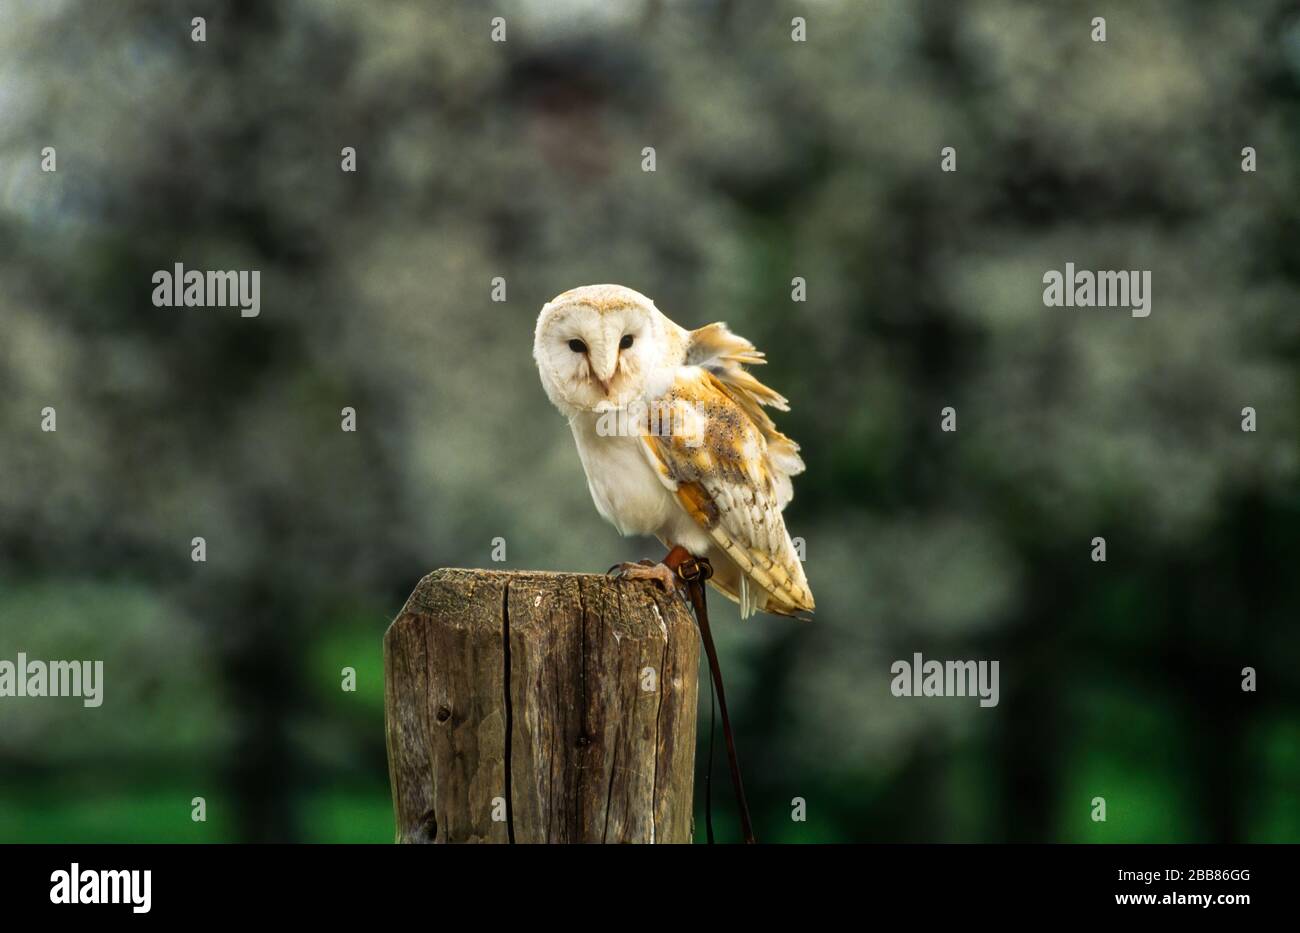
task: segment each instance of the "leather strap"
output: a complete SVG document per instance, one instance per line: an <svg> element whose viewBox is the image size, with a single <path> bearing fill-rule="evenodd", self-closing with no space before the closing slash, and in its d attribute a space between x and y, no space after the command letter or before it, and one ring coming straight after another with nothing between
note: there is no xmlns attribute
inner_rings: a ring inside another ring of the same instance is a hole
<svg viewBox="0 0 1300 933"><path fill-rule="evenodd" d="M708 559L688 556L675 567L677 575L686 583L709 664L712 684L716 694L721 715L731 778L740 815L745 844L756 844L746 799L728 710L720 667L709 624L704 583L714 574ZM713 842L711 811L711 772L706 786L706 820L709 843Z"/></svg>

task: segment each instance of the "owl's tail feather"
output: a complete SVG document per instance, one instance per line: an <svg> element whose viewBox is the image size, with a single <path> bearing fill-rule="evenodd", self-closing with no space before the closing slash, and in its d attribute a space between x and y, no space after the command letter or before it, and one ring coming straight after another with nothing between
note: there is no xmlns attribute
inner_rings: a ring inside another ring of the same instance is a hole
<svg viewBox="0 0 1300 933"><path fill-rule="evenodd" d="M745 620L759 611L796 619L800 621L813 621L813 611L810 594L807 603L797 603L787 597L772 593L752 580L742 572L738 572L734 582L716 575L708 582L713 588L739 606L741 618ZM715 558L715 564L721 562Z"/></svg>

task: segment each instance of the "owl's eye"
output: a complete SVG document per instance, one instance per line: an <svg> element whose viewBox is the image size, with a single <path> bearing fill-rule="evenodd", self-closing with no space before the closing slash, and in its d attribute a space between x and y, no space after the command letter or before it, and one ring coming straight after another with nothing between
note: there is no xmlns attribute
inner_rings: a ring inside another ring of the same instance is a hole
<svg viewBox="0 0 1300 933"><path fill-rule="evenodd" d="M619 346L620 349L628 349L633 345L634 337L630 334L626 334L621 338Z"/></svg>
<svg viewBox="0 0 1300 933"><path fill-rule="evenodd" d="M586 353L588 348L582 340L578 339L573 339L569 341L568 345L571 350L576 353Z"/></svg>

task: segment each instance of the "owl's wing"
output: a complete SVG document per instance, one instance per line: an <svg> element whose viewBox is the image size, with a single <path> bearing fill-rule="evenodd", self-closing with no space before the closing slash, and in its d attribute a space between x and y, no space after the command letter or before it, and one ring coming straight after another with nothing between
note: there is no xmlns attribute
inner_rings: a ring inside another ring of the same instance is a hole
<svg viewBox="0 0 1300 933"><path fill-rule="evenodd" d="M766 431L714 373L692 366L684 368L662 401L671 418L660 417L661 428L643 435L644 448L657 474L691 518L707 531L714 543L736 563L744 577L739 594L720 587L740 603L743 618L759 608L783 614L811 611L815 606L801 563L797 558L780 511L789 499L789 473L775 466Z"/></svg>
<svg viewBox="0 0 1300 933"><path fill-rule="evenodd" d="M779 505L782 509L792 499L793 489L790 477L802 473L805 469L797 444L778 430L762 406L769 406L781 411L789 411L788 402L784 397L759 381L744 365L765 365L765 355L748 340L731 332L725 323L718 322L690 331L685 354L686 366L698 366L717 380L723 390L745 413L760 431L767 445L767 456L777 488Z"/></svg>

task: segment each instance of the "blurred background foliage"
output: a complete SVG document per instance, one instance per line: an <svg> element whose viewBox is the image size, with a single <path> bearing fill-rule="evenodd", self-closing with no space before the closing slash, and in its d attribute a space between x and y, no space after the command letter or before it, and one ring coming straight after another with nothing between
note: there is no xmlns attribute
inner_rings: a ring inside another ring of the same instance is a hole
<svg viewBox="0 0 1300 933"><path fill-rule="evenodd" d="M803 538L819 615L810 626L763 616L745 625L714 601L759 836L770 841L1300 841L1300 495L1297 478L1300 413L1300 12L1294 2L673 2L359 0L2 2L0 45L0 657L103 658L106 703L89 711L74 700L0 699L0 841L391 840L383 730L381 634L418 578L439 565L489 566L493 537L506 539L508 567L598 571L658 547L617 537L592 508L569 432L543 396L529 352L541 303L573 285L610 281L640 289L686 327L723 319L770 354L765 378L792 400L779 425L802 443L809 467L786 517ZM1153 314L1044 308L1041 275L1069 261L1082 268L1152 270ZM1001 661L1001 705L890 696L890 662L923 655ZM188 268L261 270L262 313L152 307L150 275L180 260ZM506 16L508 42L489 42L491 16ZM357 147L359 171L340 172L341 147ZM941 147L957 148L958 172L939 172ZM207 17L207 43L190 41L190 17ZM39 431L42 407L57 408L58 433ZM1259 692L1241 692L1242 667L1258 668ZM1108 539L1108 562L1090 561L1092 536ZM58 173L38 169L45 145L57 147ZM960 430L939 432L940 409L952 405ZM794 15L807 17L808 43L790 41ZM808 302L790 302L792 277L807 278ZM1259 172L1239 170L1245 145L1258 149ZM1092 16L1107 17L1107 42L1090 41ZM508 280L508 302L490 302L492 277ZM207 823L190 821L192 797L208 799ZM207 538L207 563L189 560L193 536ZM342 407L357 408L358 432L340 431ZM1259 431L1240 431L1242 407L1258 410ZM790 821L791 798L807 799L807 823ZM357 692L339 690L342 667L357 669ZM642 147L657 148L657 172L641 172ZM1107 798L1107 822L1089 818L1095 796Z"/></svg>

